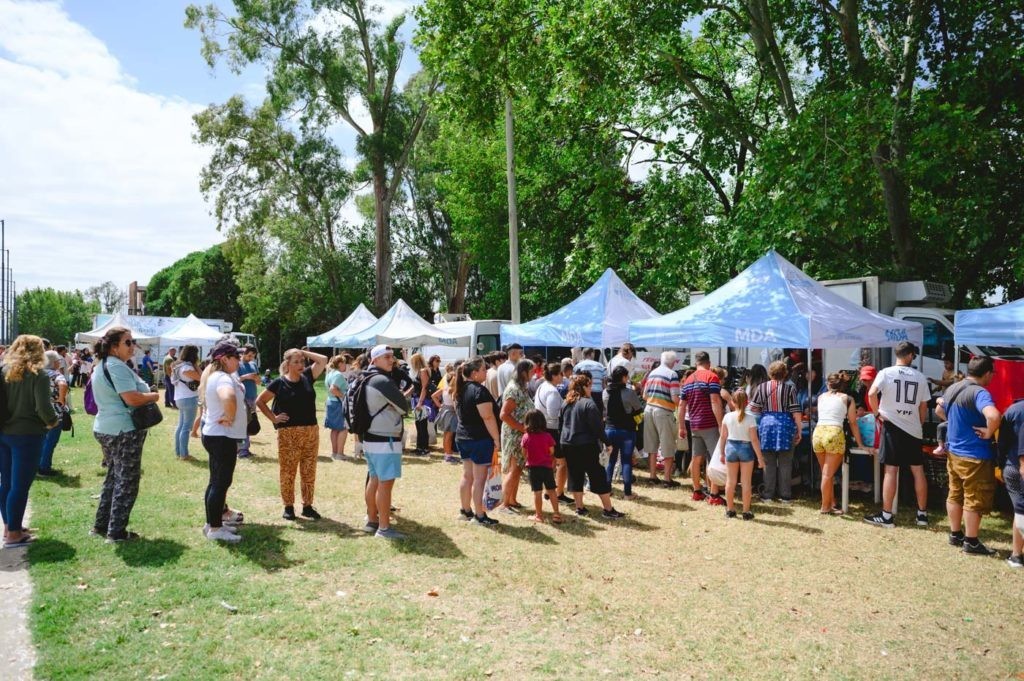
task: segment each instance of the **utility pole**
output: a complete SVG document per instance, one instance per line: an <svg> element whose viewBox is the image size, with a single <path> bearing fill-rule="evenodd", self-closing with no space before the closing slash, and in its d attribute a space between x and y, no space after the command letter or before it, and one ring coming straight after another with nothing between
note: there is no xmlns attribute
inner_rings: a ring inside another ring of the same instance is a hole
<svg viewBox="0 0 1024 681"><path fill-rule="evenodd" d="M510 94L505 100L505 121L508 195L510 274L511 319L513 323L517 324L521 322L520 305L520 292L517 203L515 173L514 146L514 131L512 99Z"/></svg>
<svg viewBox="0 0 1024 681"><path fill-rule="evenodd" d="M7 344L8 340L7 335L7 312L8 308L6 280L7 282L7 262L5 246L5 220L0 219L0 342Z"/></svg>

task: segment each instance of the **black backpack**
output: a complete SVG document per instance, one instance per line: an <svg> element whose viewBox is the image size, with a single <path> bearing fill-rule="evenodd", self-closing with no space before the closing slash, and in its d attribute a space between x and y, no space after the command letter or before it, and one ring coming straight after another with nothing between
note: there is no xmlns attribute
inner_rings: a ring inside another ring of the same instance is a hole
<svg viewBox="0 0 1024 681"><path fill-rule="evenodd" d="M369 369L361 372L349 388L346 398L346 407L349 431L360 438L364 437L368 431L373 420L386 406L373 415L369 413L366 391L371 378L378 375L388 376L378 370Z"/></svg>

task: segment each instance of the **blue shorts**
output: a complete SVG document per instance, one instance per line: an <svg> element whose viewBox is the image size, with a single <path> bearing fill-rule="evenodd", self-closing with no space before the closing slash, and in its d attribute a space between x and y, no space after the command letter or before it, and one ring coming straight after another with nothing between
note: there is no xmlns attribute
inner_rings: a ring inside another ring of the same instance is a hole
<svg viewBox="0 0 1024 681"><path fill-rule="evenodd" d="M381 481L387 481L401 478L402 466L402 444L400 440L388 442L363 442L363 450L367 463L369 477L376 478Z"/></svg>
<svg viewBox="0 0 1024 681"><path fill-rule="evenodd" d="M456 447L460 455L463 460L470 459L474 464L481 465L491 465L495 447L493 439L482 439L480 440L456 440Z"/></svg>
<svg viewBox="0 0 1024 681"><path fill-rule="evenodd" d="M726 444L725 453L727 463L747 463L755 461L756 456L751 441L746 441L729 439Z"/></svg>
<svg viewBox="0 0 1024 681"><path fill-rule="evenodd" d="M324 424L325 428L338 431L347 430L347 422L345 412L345 405L343 401L327 401L326 406Z"/></svg>

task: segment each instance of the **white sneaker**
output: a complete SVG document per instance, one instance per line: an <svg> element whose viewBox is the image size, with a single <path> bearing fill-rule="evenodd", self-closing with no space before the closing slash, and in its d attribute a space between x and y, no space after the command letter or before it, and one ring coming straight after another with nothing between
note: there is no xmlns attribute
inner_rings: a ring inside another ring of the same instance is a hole
<svg viewBox="0 0 1024 681"><path fill-rule="evenodd" d="M220 528L232 534L240 536L239 533L238 528L235 526L226 523ZM208 536L212 529L210 525L206 524L203 529L204 536Z"/></svg>
<svg viewBox="0 0 1024 681"><path fill-rule="evenodd" d="M231 543L238 543L242 537L230 531L225 527L218 528L209 530L206 534L207 539L212 540L223 541Z"/></svg>

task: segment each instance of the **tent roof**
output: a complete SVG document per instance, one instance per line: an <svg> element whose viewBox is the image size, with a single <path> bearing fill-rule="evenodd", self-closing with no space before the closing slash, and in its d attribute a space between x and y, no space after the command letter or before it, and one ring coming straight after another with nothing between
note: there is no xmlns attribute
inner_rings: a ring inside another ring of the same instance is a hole
<svg viewBox="0 0 1024 681"><path fill-rule="evenodd" d="M182 323L160 336L160 342L164 344L180 344L209 345L219 340L224 334L218 330L211 327L192 314L189 314Z"/></svg>
<svg viewBox="0 0 1024 681"><path fill-rule="evenodd" d="M127 317L118 312L111 317L107 322L92 330L75 334L75 343L93 343L99 341L106 333L111 328L119 326L132 330L133 339L140 343L147 344L155 344L160 339L139 334L134 328L130 322L131 317Z"/></svg>
<svg viewBox="0 0 1024 681"><path fill-rule="evenodd" d="M375 322L369 326L347 336L339 336L334 339L334 346L356 348L382 344L410 347L429 345L469 346L471 337L467 335L456 335L448 333L424 320L400 298L396 303Z"/></svg>
<svg viewBox="0 0 1024 681"><path fill-rule="evenodd" d="M378 320L361 302L347 318L335 327L316 336L307 337L307 346L312 347L344 347L337 344L335 339L349 336L368 327Z"/></svg>
<svg viewBox="0 0 1024 681"><path fill-rule="evenodd" d="M1024 347L1024 298L995 307L958 311L955 314L954 332L957 345L981 345L1007 347Z"/></svg>
<svg viewBox="0 0 1024 681"><path fill-rule="evenodd" d="M830 348L885 347L906 339L922 344L923 332L921 324L898 319L874 312L845 299L808 276L772 249L732 280L691 305L656 319L635 322L630 325L630 339L634 344L652 347L761 347Z"/></svg>
<svg viewBox="0 0 1024 681"><path fill-rule="evenodd" d="M657 317L659 313L641 299L626 286L610 267L602 275L597 282L576 299L565 306L547 315L527 323L503 325L501 329L502 344L516 343L532 346L582 346L606 348L618 346L627 340L629 324L634 321Z"/></svg>

